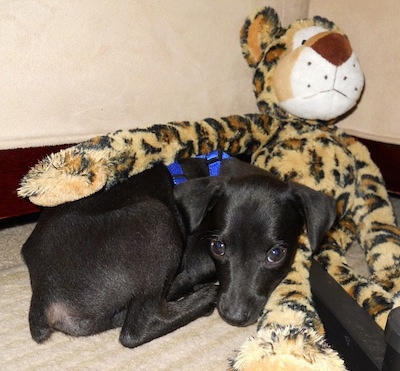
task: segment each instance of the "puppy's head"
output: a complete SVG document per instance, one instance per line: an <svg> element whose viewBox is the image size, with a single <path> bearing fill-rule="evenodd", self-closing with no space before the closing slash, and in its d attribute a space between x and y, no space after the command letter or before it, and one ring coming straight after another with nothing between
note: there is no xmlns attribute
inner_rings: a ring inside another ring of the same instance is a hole
<svg viewBox="0 0 400 371"><path fill-rule="evenodd" d="M185 215L190 233L201 230L207 238L210 253L215 262L220 286L217 306L220 314L227 322L235 325L244 326L255 322L262 311L270 294L289 271L297 248L299 237L306 227L311 247L316 249L335 219L334 201L326 195L294 183L285 183L266 173L226 178L222 177L197 179L177 186L174 194Z"/></svg>

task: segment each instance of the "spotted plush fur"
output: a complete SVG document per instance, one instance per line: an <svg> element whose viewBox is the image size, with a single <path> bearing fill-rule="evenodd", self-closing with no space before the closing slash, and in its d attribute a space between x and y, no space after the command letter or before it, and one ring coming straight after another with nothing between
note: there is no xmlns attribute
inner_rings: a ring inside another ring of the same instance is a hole
<svg viewBox="0 0 400 371"><path fill-rule="evenodd" d="M254 71L254 90L261 113L221 118L211 118L196 122L174 122L150 126L146 129L125 130L92 139L49 156L30 170L21 183L19 195L39 205L51 206L87 196L101 189L110 187L150 167L156 162L171 163L178 159L206 153L217 148L222 148L232 155L249 154L253 164L270 171L282 179L295 181L332 196L337 202L337 221L329 232L317 257L320 262L343 288L369 313L380 326L384 328L389 311L400 301L400 232L396 225L393 211L380 171L371 159L366 147L333 125L333 121L305 120L282 109L276 96L271 82L276 68L290 46L296 31L315 25L333 33L344 35L334 23L320 17L295 22L286 29L281 27L276 12L270 8L264 8L247 19L240 34L243 53L248 64ZM308 278L311 254L307 238L304 233L291 271L271 296L259 321L257 335L245 343L231 363L234 370L264 369L265 357L272 360L276 355L267 350L271 342L291 344L295 336L298 345L304 352L300 355L297 350L290 354L303 365L304 361L312 369L325 369L324 362L331 365L327 369L345 369L337 354L326 345L323 339L324 330L313 304ZM354 273L346 260L346 252L354 241L359 242L372 276L361 277ZM311 333L316 336L303 336Z"/></svg>

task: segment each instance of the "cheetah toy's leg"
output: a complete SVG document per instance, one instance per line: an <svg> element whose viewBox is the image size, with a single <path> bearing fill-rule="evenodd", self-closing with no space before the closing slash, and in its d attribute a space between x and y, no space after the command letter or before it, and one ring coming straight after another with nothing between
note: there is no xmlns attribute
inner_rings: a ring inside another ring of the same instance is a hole
<svg viewBox="0 0 400 371"><path fill-rule="evenodd" d="M355 141L350 144L349 149L354 153L358 154L360 163L365 164L365 166L360 166L358 174L360 194L359 198L364 200L363 206L359 222L360 226L359 231L359 242L365 253L367 263L372 274L371 279L383 287L391 296L395 306L400 306L400 231L397 226L392 206L380 172L376 165L371 161L368 150L360 143Z"/></svg>
<svg viewBox="0 0 400 371"><path fill-rule="evenodd" d="M385 327L389 313L393 307L392 296L379 285L368 278L356 274L347 262L343 247L346 243L346 240L351 243L353 239L349 237L349 234L343 231L348 226L345 221L341 221L330 231L328 237L321 248L321 252L318 254L317 259L328 272L358 304L366 310L382 329Z"/></svg>
<svg viewBox="0 0 400 371"><path fill-rule="evenodd" d="M396 226L393 210L379 170L370 158L368 150L360 143L349 138L343 137L345 145L352 153L357 154L357 168L356 187L358 194L353 200L353 204L346 214L329 233L327 241L317 259L337 281L375 320L383 329L386 324L388 315L391 309L399 305L400 287L400 231ZM347 263L344 255L353 241L354 236L364 251L369 268L372 276L366 278L355 274Z"/></svg>

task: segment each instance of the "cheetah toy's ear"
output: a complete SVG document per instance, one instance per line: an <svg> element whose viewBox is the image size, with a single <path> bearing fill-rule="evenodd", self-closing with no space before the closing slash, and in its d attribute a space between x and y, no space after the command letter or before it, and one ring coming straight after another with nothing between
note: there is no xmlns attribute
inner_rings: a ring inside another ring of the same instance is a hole
<svg viewBox="0 0 400 371"><path fill-rule="evenodd" d="M242 51L246 60L250 67L255 67L260 62L265 50L279 32L281 28L280 22L277 14L273 8L264 8L248 18L246 20L241 30L240 39Z"/></svg>

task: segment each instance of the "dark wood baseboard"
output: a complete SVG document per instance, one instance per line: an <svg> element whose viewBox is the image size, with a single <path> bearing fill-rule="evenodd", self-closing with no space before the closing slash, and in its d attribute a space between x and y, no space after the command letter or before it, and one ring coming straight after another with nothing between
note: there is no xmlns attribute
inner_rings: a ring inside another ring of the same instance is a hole
<svg viewBox="0 0 400 371"><path fill-rule="evenodd" d="M374 141L360 138L356 138L365 145L366 145L370 152L373 160L377 165L381 171L387 187L388 191L393 194L400 195L400 145L391 144L379 142Z"/></svg>
<svg viewBox="0 0 400 371"><path fill-rule="evenodd" d="M0 152L0 219L10 218L34 213L41 210L26 199L19 198L16 191L19 185L21 178L27 173L29 169L46 156L63 148L67 148L67 145L54 146L29 148L20 149L2 150Z"/></svg>
<svg viewBox="0 0 400 371"><path fill-rule="evenodd" d="M0 150L0 219L9 218L38 212L40 209L25 199L22 199L17 196L16 190L22 177L28 172L29 168L33 166L47 155L71 145L61 145L57 146L51 146L20 149ZM381 170L389 192L393 194L400 195L400 146L391 144L377 142L369 140L360 139L370 150L372 158Z"/></svg>

